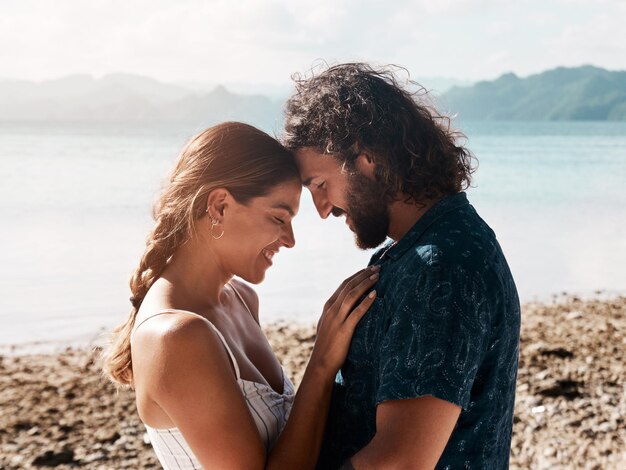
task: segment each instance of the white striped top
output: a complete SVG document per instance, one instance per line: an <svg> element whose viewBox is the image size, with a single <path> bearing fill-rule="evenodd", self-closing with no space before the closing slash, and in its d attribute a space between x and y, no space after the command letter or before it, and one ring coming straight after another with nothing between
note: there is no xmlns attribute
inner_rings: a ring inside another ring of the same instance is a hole
<svg viewBox="0 0 626 470"><path fill-rule="evenodd" d="M185 313L195 315L205 320L213 329L223 343L234 366L237 381L268 453L271 450L287 421L295 395L293 384L283 373L283 393L280 394L272 389L269 385L247 380L241 378L238 363L220 331L207 319L195 313L182 310L171 309L160 312L145 319L142 323L148 319L161 314L172 313ZM158 429L145 425L150 440L156 454L164 470L202 469L201 465L182 435L178 428Z"/></svg>

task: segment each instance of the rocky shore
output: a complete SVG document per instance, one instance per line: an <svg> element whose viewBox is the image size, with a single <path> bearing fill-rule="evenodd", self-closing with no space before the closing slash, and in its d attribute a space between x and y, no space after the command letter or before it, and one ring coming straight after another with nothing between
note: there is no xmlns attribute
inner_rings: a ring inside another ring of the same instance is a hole
<svg viewBox="0 0 626 470"><path fill-rule="evenodd" d="M599 469L626 468L626 297L584 300L562 295L549 303L526 304L523 309L521 350L513 441L511 455L511 468L550 469L566 468ZM132 391L118 391L101 377L97 362L97 350L91 349L68 349L57 354L0 356L0 468L8 470L46 467L99 469L142 468L161 468L145 439L143 427L137 416ZM278 355L295 384L299 382L314 339L314 328L278 324L267 327L267 333Z"/></svg>

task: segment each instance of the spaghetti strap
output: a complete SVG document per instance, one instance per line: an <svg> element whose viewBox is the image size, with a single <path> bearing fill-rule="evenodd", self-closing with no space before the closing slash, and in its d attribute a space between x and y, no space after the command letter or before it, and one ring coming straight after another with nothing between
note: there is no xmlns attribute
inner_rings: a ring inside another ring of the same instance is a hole
<svg viewBox="0 0 626 470"><path fill-rule="evenodd" d="M230 285L236 294L247 310L254 320L258 323L258 321L252 313L249 307L243 298L243 297L237 289L233 284L229 282L228 285ZM285 377L284 370L281 365L281 371L282 379L283 387L285 382Z"/></svg>
<svg viewBox="0 0 626 470"><path fill-rule="evenodd" d="M237 296L245 307L246 309L252 317L256 321L255 317L252 313L249 307L236 287L230 281L228 284L233 290L236 294Z"/></svg>
<svg viewBox="0 0 626 470"><path fill-rule="evenodd" d="M131 335L143 324L152 317L168 313L182 313L198 316L209 323L222 342L232 362L240 391L258 432L267 452L273 447L286 423L295 398L295 391L293 385L285 375L281 366L283 389L282 393L276 392L269 384L241 378L238 364L224 337L214 324L204 317L194 312L175 309L166 309L145 318L135 326ZM178 427L161 428L153 428L146 423L146 429L156 455L164 470L200 469L202 466ZM244 305L249 309L237 290L233 288Z"/></svg>
<svg viewBox="0 0 626 470"><path fill-rule="evenodd" d="M174 313L182 313L196 316L206 321L219 337L229 356L235 370L236 377L238 381L241 379L239 367L235 357L222 334L213 323L203 316L191 311L176 309L165 309L147 317L141 321L138 325L136 325L131 333L131 343L134 334L141 325L150 319L163 314Z"/></svg>

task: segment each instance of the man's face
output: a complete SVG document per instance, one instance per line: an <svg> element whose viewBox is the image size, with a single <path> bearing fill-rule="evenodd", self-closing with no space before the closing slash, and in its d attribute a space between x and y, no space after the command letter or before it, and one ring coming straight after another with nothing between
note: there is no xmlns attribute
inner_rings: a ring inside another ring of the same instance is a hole
<svg viewBox="0 0 626 470"><path fill-rule="evenodd" d="M389 217L388 210L384 197L384 191L380 184L357 171L348 171L342 168L338 161L331 155L324 154L313 148L301 148L295 155L303 185L310 190L317 210L321 217L325 219L331 214L337 217L345 215L347 224L354 233L357 246L363 249L378 247L386 238L389 227Z"/></svg>

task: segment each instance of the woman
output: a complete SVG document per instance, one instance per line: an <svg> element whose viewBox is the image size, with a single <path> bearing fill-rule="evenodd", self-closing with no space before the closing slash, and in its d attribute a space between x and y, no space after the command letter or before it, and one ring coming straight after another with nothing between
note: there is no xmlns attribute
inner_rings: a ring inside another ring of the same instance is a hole
<svg viewBox="0 0 626 470"><path fill-rule="evenodd" d="M377 271L366 269L347 279L327 302L319 322L316 343L297 395L285 375L258 323L258 298L249 286L233 279L234 275L254 284L261 282L275 255L282 247L291 248L295 243L291 222L298 210L301 187L297 169L288 151L265 133L242 123L224 123L200 133L185 147L154 211L155 225L148 238L144 255L131 281L133 307L127 321L116 329L113 343L105 355L105 370L114 381L135 388L138 412L147 429L154 448L164 468L215 468L219 469L304 468L314 467L322 438L334 376L344 360L354 328L374 300L375 290L358 302L377 280Z"/></svg>

